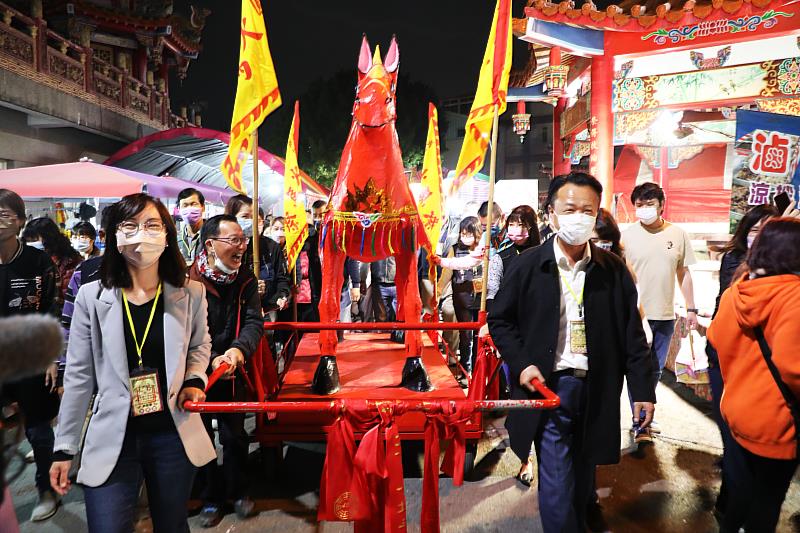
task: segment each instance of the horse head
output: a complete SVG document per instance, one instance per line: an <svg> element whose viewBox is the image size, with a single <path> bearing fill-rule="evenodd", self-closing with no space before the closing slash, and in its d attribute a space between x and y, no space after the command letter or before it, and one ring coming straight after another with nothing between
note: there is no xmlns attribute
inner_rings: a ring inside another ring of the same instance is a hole
<svg viewBox="0 0 800 533"><path fill-rule="evenodd" d="M394 122L396 118L395 94L399 63L399 49L395 38L393 37L387 54L382 63L378 46L373 57L366 37L364 35L358 63L358 82L353 110L354 121L363 128L377 128Z"/></svg>

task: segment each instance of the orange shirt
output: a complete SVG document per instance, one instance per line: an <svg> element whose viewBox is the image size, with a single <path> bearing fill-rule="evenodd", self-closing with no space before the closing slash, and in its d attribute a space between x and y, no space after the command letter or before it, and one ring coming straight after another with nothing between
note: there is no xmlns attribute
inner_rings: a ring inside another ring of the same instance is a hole
<svg viewBox="0 0 800 533"><path fill-rule="evenodd" d="M789 274L752 279L744 279L735 283L723 294L718 313L708 331L708 338L718 352L722 375L725 387L721 402L722 413L738 443L754 454L764 457L784 460L795 458L797 452L796 429L788 406L776 384L763 357L753 332L754 326L761 326L772 353L772 359L783 380L796 397L800 397L800 355L800 275Z"/></svg>

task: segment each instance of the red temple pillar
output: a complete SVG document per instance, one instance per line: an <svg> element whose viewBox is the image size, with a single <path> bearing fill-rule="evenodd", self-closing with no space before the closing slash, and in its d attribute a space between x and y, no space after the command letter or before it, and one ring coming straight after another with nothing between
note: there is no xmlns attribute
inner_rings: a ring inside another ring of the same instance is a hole
<svg viewBox="0 0 800 533"><path fill-rule="evenodd" d="M598 179L603 186L604 192L601 204L605 209L610 209L613 197L613 123L612 100L612 87L614 72L614 62L612 56L596 56L592 58L591 71L591 94L590 145L590 173Z"/></svg>
<svg viewBox="0 0 800 533"><path fill-rule="evenodd" d="M561 130L561 118L563 111L566 109L567 99L563 97L558 99L557 104L553 112L553 138L552 171L552 175L556 176L569 173L571 169L571 162L569 158L564 155L563 133Z"/></svg>

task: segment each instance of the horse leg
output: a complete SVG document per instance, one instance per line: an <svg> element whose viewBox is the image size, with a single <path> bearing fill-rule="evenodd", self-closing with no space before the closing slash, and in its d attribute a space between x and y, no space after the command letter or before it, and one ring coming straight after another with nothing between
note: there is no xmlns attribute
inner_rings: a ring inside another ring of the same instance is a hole
<svg viewBox="0 0 800 533"><path fill-rule="evenodd" d="M320 323L334 323L338 321L340 310L340 301L345 253L337 248L332 235L325 240L322 268L322 292L319 305ZM326 330L321 330L319 338L320 342L320 354L325 355L335 355L336 351L337 339L336 331Z"/></svg>
<svg viewBox="0 0 800 533"><path fill-rule="evenodd" d="M405 323L414 323L419 322L421 313L421 301L419 293L416 256L416 251L402 250L395 255L396 261L396 280L398 303L398 315ZM406 331L405 342L407 357L421 355L422 346L421 339L421 331Z"/></svg>

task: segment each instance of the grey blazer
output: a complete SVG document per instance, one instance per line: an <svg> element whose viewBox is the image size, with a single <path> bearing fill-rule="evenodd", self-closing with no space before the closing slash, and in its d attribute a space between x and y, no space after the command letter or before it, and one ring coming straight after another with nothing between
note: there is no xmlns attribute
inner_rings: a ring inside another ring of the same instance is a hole
<svg viewBox="0 0 800 533"><path fill-rule="evenodd" d="M54 450L74 454L78 452L82 430L92 395L96 392L92 416L86 433L77 481L91 487L99 486L107 480L116 464L121 450L131 407L129 376L123 325L123 306L120 289L104 289L97 280L81 287L77 296L71 327L64 381L64 392L60 408ZM198 413L188 413L177 409L176 400L183 383L190 378L199 378L207 382L206 370L209 364L211 343L207 325L207 307L204 285L189 280L185 287L177 288L166 283L163 287L164 309L164 341L168 390L168 407L189 459L195 466L201 466L216 458L215 450Z"/></svg>

